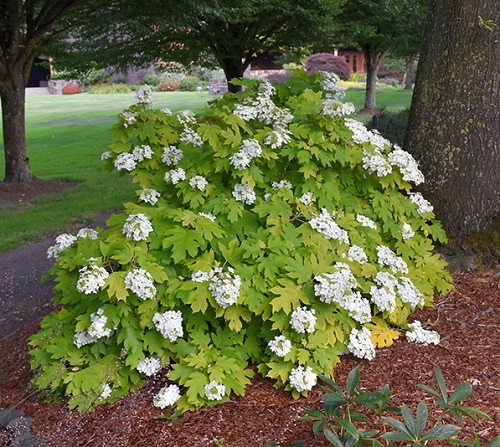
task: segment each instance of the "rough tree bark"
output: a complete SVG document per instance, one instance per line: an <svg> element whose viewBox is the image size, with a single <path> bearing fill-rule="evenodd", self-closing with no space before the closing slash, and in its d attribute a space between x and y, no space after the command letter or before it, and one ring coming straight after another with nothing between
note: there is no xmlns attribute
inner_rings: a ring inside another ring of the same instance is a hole
<svg viewBox="0 0 500 447"><path fill-rule="evenodd" d="M365 103L363 111L370 112L376 109L376 87L378 71L381 62L387 51L380 51L377 47L370 45L364 45L362 48L365 60L367 76L365 96Z"/></svg>
<svg viewBox="0 0 500 447"><path fill-rule="evenodd" d="M410 115L404 146L419 162L427 181L420 190L433 205L437 216L443 223L449 234L452 246L458 247L470 234L485 230L500 213L500 11L497 2L489 0L431 0Z"/></svg>

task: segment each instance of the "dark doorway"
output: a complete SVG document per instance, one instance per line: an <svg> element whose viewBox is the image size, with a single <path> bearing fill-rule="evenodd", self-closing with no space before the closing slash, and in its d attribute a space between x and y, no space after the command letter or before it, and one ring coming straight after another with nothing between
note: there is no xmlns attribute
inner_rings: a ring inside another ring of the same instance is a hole
<svg viewBox="0 0 500 447"><path fill-rule="evenodd" d="M48 66L48 60L39 58L35 58L30 74L28 82L27 87L42 87L47 86L47 82L50 77L50 70ZM40 65L40 63L44 63L44 65Z"/></svg>

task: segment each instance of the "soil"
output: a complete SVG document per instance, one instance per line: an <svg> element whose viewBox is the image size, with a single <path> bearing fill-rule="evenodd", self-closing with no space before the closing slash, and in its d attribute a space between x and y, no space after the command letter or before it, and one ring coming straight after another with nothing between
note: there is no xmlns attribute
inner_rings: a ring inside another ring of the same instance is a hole
<svg viewBox="0 0 500 447"><path fill-rule="evenodd" d="M64 402L46 403L42 396L28 388L31 375L27 345L29 337L39 329L39 318L52 310L51 284L40 285L38 280L50 266L45 249L53 243L51 239L25 246L8 253L0 253L0 381L1 408L15 407L33 419L32 431L52 447L156 447L205 447L221 445L228 447L266 447L271 446L292 447L295 441L304 440L306 447L324 447L332 445L321 435L313 437L310 422L297 420L303 408L320 408L322 391L316 386L308 397L295 400L287 392L273 388L273 381L256 375L244 397L234 397L228 402L185 414L176 423L160 418L162 411L152 405L152 398L166 382L165 371L158 373L140 389L114 403L100 406L92 413L84 414L69 410ZM349 371L359 364L361 375L361 387L367 391L374 391L385 384L390 385L394 406L405 402L415 411L417 402L424 398L430 409L430 419L435 420L439 413L429 396L416 386L419 382L435 388L434 367L439 363L449 389L455 389L462 381L473 384L473 392L464 404L486 411L491 416L477 430L483 445L500 433L500 310L500 276L496 270L483 270L470 273L454 273L455 289L446 296L436 295L435 308L417 311L412 318L422 321L424 326L439 331L442 342L437 346L422 346L399 339L389 348L378 350L374 361L365 361L346 354L335 370L335 380L342 386ZM26 201L30 195L29 189L24 196ZM3 193L0 197L0 206L4 201Z"/></svg>

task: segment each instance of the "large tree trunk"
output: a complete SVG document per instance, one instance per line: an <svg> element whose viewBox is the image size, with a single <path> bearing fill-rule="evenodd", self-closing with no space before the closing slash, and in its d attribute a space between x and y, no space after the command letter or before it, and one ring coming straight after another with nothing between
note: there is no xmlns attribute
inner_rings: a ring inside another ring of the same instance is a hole
<svg viewBox="0 0 500 447"><path fill-rule="evenodd" d="M497 2L489 0L431 0L411 110L404 146L419 162L426 181L421 190L434 207L437 216L443 223L452 239L453 245L458 246L469 234L486 229L493 219L500 215L500 46L500 16Z"/></svg>
<svg viewBox="0 0 500 447"><path fill-rule="evenodd" d="M228 91L234 93L241 91L241 86L237 85L234 85L230 82L231 80L243 77L246 68L241 58L227 58L227 59L218 60L224 72L226 78L228 82Z"/></svg>
<svg viewBox="0 0 500 447"><path fill-rule="evenodd" d="M385 52L379 50L375 47L369 45L362 48L363 50L366 66L367 77L366 84L365 100L364 111L373 111L376 107L376 87L378 71L380 63L385 55Z"/></svg>
<svg viewBox="0 0 500 447"><path fill-rule="evenodd" d="M32 180L33 176L30 169L29 160L27 150L25 132L25 82L21 75L13 75L9 78L10 88L5 91L1 91L3 134L5 153L5 182L28 182Z"/></svg>

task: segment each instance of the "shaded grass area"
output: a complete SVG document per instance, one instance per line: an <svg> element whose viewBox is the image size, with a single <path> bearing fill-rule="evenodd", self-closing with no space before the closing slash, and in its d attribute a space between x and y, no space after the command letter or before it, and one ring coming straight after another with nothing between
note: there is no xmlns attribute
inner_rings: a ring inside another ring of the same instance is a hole
<svg viewBox="0 0 500 447"><path fill-rule="evenodd" d="M134 103L134 94L92 95L83 94L71 96L39 96L27 97L26 112L27 141L32 171L36 177L46 180L80 182L78 186L60 193L37 197L29 207L18 209L8 206L0 206L0 251L7 251L20 245L38 240L46 235L54 235L63 231L70 225L85 225L97 214L107 211L120 210L123 203L134 199L134 190L129 177L103 171L100 158L111 142L111 127L115 123L117 115ZM154 107L168 107L173 111L188 109L200 112L211 97L207 94L184 92L154 93ZM3 179L5 167L3 152L0 159L0 170Z"/></svg>

